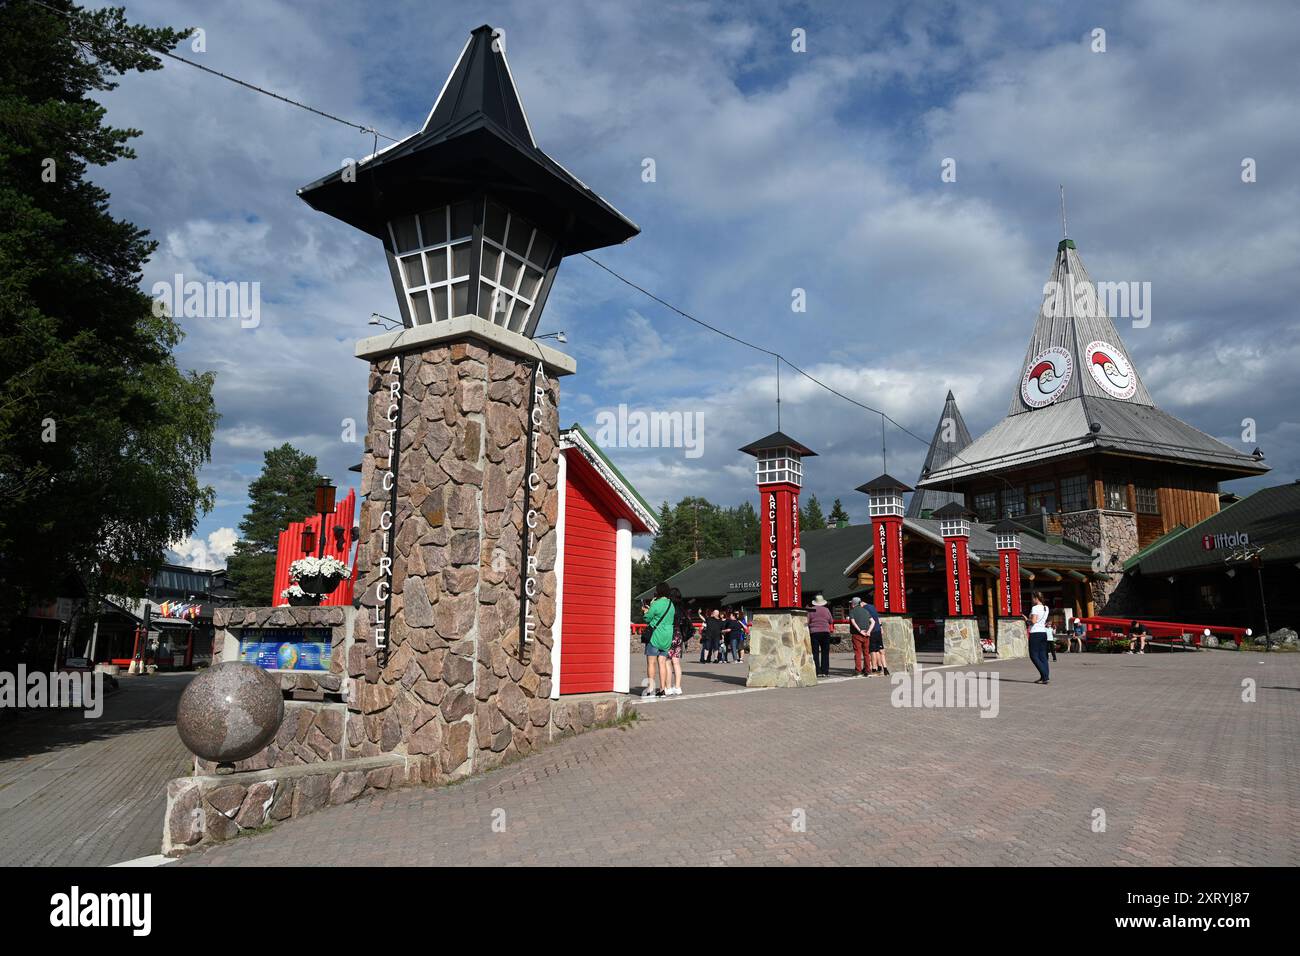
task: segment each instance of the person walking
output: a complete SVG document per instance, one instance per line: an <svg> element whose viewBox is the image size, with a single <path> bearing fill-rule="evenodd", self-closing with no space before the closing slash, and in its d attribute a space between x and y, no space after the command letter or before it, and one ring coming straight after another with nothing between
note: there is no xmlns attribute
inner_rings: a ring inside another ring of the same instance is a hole
<svg viewBox="0 0 1300 956"><path fill-rule="evenodd" d="M1049 668L1047 658L1047 623L1049 611L1041 592L1033 592L1033 603L1029 616L1029 655L1041 677L1036 683L1045 685L1049 683Z"/></svg>
<svg viewBox="0 0 1300 956"><path fill-rule="evenodd" d="M814 597L808 613L808 625L811 638L813 659L817 676L829 676L829 654L831 635L833 628L833 617L823 596L819 594Z"/></svg>
<svg viewBox="0 0 1300 956"><path fill-rule="evenodd" d="M668 653L673 641L675 613L668 584L661 582L655 589L656 597L647 608L644 615L650 637L646 645L646 653L648 661L648 672L652 670L658 674L659 690L654 689L653 675L642 697L666 697L670 673ZM649 663L652 658L655 664Z"/></svg>
<svg viewBox="0 0 1300 956"><path fill-rule="evenodd" d="M1055 622L1050 619L1047 628L1047 647L1052 662L1057 662L1056 633Z"/></svg>
<svg viewBox="0 0 1300 956"><path fill-rule="evenodd" d="M866 677L871 675L871 641L873 633L878 633L880 629L878 613L872 605L864 603L861 598L855 596L852 600L849 615L849 623L854 654L855 676Z"/></svg>
<svg viewBox="0 0 1300 956"><path fill-rule="evenodd" d="M668 652L668 685L665 689L666 696L677 696L682 694L681 681L681 656L693 633L691 619L679 589L673 586L668 595L673 604L674 614L672 639Z"/></svg>
<svg viewBox="0 0 1300 956"><path fill-rule="evenodd" d="M874 618L876 625L870 636L869 642L872 670L869 671L868 676L872 673L883 676L891 676L887 664L883 638L883 626L880 620L877 610L869 601L868 606Z"/></svg>

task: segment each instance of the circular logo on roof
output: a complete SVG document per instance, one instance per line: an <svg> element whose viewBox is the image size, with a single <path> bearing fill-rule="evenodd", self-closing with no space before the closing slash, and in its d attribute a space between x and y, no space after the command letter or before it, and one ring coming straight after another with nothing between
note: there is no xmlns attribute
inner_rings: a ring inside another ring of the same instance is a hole
<svg viewBox="0 0 1300 956"><path fill-rule="evenodd" d="M1032 408L1040 408L1055 402L1063 392L1072 375L1073 363L1070 353L1060 346L1047 348L1034 357L1028 365L1022 381L1021 392L1024 402Z"/></svg>
<svg viewBox="0 0 1300 956"><path fill-rule="evenodd" d="M1083 353L1092 379L1108 394L1119 399L1127 399L1132 397L1136 389L1136 378L1131 367L1123 354L1110 343L1098 340L1088 344Z"/></svg>

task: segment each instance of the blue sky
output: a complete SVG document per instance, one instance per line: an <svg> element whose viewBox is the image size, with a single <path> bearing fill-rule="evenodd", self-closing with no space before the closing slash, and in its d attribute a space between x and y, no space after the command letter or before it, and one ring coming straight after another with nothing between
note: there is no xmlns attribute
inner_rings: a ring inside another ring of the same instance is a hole
<svg viewBox="0 0 1300 956"><path fill-rule="evenodd" d="M1274 469L1265 485L1300 477L1300 316L1300 190L1291 169L1300 150L1300 12L1292 4L1078 3L538 3L199 3L127 2L134 21L203 28L205 50L178 53L400 138L421 125L470 30L484 21L504 29L509 61L539 145L643 227L639 238L596 254L613 268L700 318L759 342L928 438L951 387L974 435L992 425L1007 408L1060 232L1057 184L1067 185L1070 233L1095 279L1152 283L1151 326L1118 328L1159 405L1246 452L1260 444ZM223 563L265 449L286 441L318 456L323 470L347 487L362 445L341 440L348 417L363 425L366 366L351 354L371 312L396 308L379 244L298 201L294 190L371 149L370 137L172 62L161 72L129 78L105 98L111 123L142 128L137 159L97 172L118 214L150 229L161 244L144 277L260 282L263 314L255 330L232 319L186 319L181 364L216 371L220 430L205 477L219 501L178 555L195 563ZM562 266L539 332L565 330L579 373L562 381L561 421L592 425L605 408L700 414L704 451L612 448L608 452L652 503L698 493L726 505L753 498L752 461L734 450L775 427L773 362L692 326L577 258ZM851 489L880 471L880 420L784 374L783 427L821 454L805 468L805 488L865 518L865 500ZM910 480L919 469L925 446L890 428L889 471ZM806 290L807 312L791 312L792 289ZM1256 161L1258 182L1240 181L1245 157ZM943 159L956 160L956 182L940 181ZM806 31L806 53L791 50L794 29ZM1093 52L1093 29L1105 29L1106 52ZM642 181L644 159L655 160L655 182ZM1256 422L1256 439L1243 442L1243 419Z"/></svg>

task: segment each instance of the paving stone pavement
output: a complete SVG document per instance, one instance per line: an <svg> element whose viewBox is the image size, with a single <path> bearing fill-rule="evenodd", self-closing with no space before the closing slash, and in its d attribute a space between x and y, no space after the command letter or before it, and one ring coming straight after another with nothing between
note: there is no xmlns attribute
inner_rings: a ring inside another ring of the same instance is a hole
<svg viewBox="0 0 1300 956"><path fill-rule="evenodd" d="M96 866L113 864L160 852L166 780L190 772L192 759L179 738L174 724L178 698L193 674L160 674L120 678L120 689L106 697L102 717L88 720L77 713L50 712L23 716L0 724L0 865Z"/></svg>
<svg viewBox="0 0 1300 956"><path fill-rule="evenodd" d="M1027 660L984 665L1000 675L998 717L982 718L977 710L893 708L887 680L851 678L810 688L690 696L691 689L737 688L742 669L725 676L726 665L687 679L685 697L646 705L637 724L575 737L511 766L449 788L396 791L321 812L187 857L181 865L813 864L982 865L1300 865L1300 760L1295 743L1300 725L1300 655L1206 652L1198 654L1060 655L1050 686L1037 686ZM1257 702L1242 702L1244 677L1257 681ZM1105 832L1093 832L1098 810L1105 812ZM792 826L801 810L807 829Z"/></svg>

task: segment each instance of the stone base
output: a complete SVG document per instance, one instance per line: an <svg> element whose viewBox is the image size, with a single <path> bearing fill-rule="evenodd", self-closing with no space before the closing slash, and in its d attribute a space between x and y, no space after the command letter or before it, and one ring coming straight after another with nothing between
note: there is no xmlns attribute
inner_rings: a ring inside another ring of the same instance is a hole
<svg viewBox="0 0 1300 956"><path fill-rule="evenodd" d="M1028 657L1028 651L1027 630L1024 621L1019 619L1002 619L997 621L997 652L999 660L1005 660Z"/></svg>
<svg viewBox="0 0 1300 956"><path fill-rule="evenodd" d="M967 665L982 664L984 660L977 619L962 617L951 617L944 620L944 665Z"/></svg>
<svg viewBox="0 0 1300 956"><path fill-rule="evenodd" d="M881 615L882 633L886 664L891 672L910 673L916 669L916 652L912 620L910 616L890 615Z"/></svg>
<svg viewBox="0 0 1300 956"><path fill-rule="evenodd" d="M816 685L816 673L807 621L807 612L800 610L760 611L754 615L749 636L750 650L745 659L748 666L747 687L791 687Z"/></svg>
<svg viewBox="0 0 1300 956"><path fill-rule="evenodd" d="M324 807L339 805L373 793L408 786L445 784L456 776L441 773L434 755L387 754L213 775L186 776L169 781L163 828L163 854L174 856L311 813ZM538 709L534 722L545 741L556 741L575 734L610 726L635 712L635 701L623 695L591 694L546 701L545 711ZM476 772L498 766L506 760L499 749ZM304 719L320 715L306 706L299 708Z"/></svg>
<svg viewBox="0 0 1300 956"><path fill-rule="evenodd" d="M408 758L392 754L381 756L218 775L175 778L168 783L162 846L163 854L173 856L304 815L327 806L347 803L367 793L423 782L433 766L426 758Z"/></svg>

